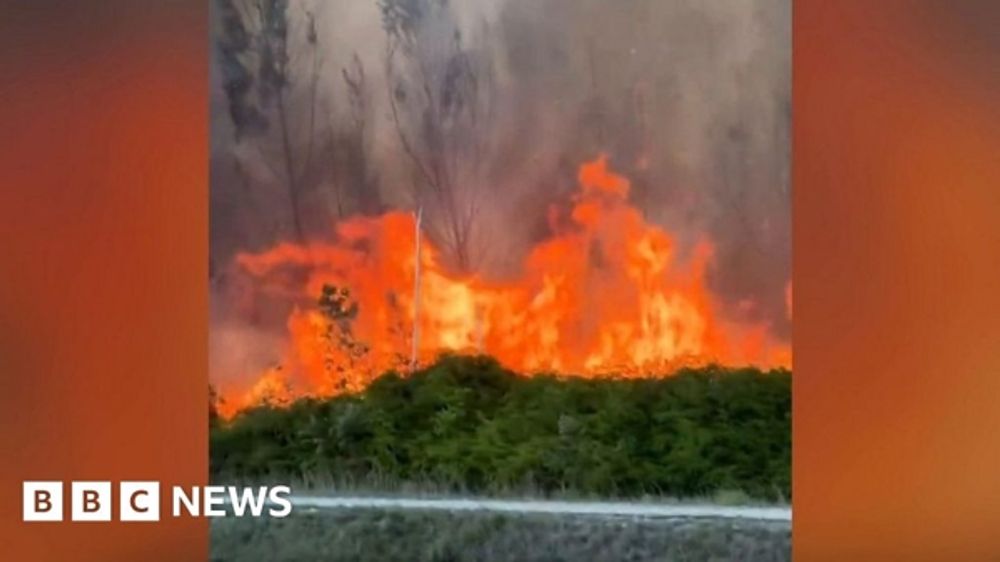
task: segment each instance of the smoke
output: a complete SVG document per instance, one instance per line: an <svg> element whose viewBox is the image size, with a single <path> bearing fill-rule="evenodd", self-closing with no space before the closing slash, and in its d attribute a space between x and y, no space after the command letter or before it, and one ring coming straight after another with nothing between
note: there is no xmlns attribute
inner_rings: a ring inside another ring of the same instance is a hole
<svg viewBox="0 0 1000 562"><path fill-rule="evenodd" d="M708 281L731 319L769 323L777 336L787 338L791 329L785 294L790 276L790 188L789 184L791 9L789 0L711 3L694 0L396 0L334 0L323 2L300 0L287 5L288 83L286 101L293 160L301 167L299 219L311 239L333 236L332 224L348 215L424 205L429 235L445 248L467 245L467 263L456 264L496 278L513 275L530 246L549 235L548 207L565 203L575 186L575 166L601 152L633 183L631 203L678 238L682 254L708 239L716 250ZM211 350L220 357L281 331L288 303L262 302L237 289L231 258L239 251L258 250L293 237L293 215L273 106L268 133L241 137L230 112L232 64L217 47L212 62L211 240L213 324L230 328ZM382 6L421 10L406 44L390 56L392 44ZM232 4L250 14L249 3L236 1L213 6L213 39L217 46L227 41L223 4ZM453 197L432 197L419 167L438 168ZM425 82L436 88L433 107L420 97ZM451 221L469 226L464 240ZM267 359L240 357L227 365ZM439 112L428 127L428 107Z"/></svg>
<svg viewBox="0 0 1000 562"><path fill-rule="evenodd" d="M535 166L513 177L535 177L537 182L551 181L567 158L571 163L594 151L608 151L616 167L634 180L633 202L653 221L680 235L688 248L704 236L717 247L710 282L736 313L772 322L778 332L788 335L783 291L790 274L790 5L784 1L710 3L691 1L608 2L599 0L551 0L545 3L509 1L501 19L512 94L503 98L510 101L514 142Z"/></svg>

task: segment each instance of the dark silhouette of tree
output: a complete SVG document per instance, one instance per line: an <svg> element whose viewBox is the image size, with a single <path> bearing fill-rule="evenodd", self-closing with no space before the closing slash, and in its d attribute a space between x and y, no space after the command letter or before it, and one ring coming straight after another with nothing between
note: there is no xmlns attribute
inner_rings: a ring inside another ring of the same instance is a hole
<svg viewBox="0 0 1000 562"><path fill-rule="evenodd" d="M218 412L218 408L222 403L222 399L218 394L213 385L209 384L209 389L208 412L209 428L213 429L219 425L221 417Z"/></svg>
<svg viewBox="0 0 1000 562"><path fill-rule="evenodd" d="M222 25L216 40L223 76L223 85L237 142L255 143L261 160L285 183L293 232L299 240L304 240L302 199L306 189L315 183L314 155L318 146L317 115L317 90L320 73L321 60L314 15L305 13L304 49L297 60L292 59L288 1L284 0L215 0ZM293 92L305 94L306 103L298 103L291 100Z"/></svg>
<svg viewBox="0 0 1000 562"><path fill-rule="evenodd" d="M349 65L341 69L341 77L346 90L349 118L346 125L336 129L330 120L330 156L335 186L335 204L338 218L353 213L375 215L382 211L378 188L378 178L369 156L373 135L371 128L374 110L370 83L360 58L355 52Z"/></svg>
<svg viewBox="0 0 1000 562"><path fill-rule="evenodd" d="M391 116L402 149L412 164L414 175L413 185L415 204L428 215L428 231L446 249L459 269L473 268L478 248L473 248L473 236L480 207L489 138L489 124L492 118L493 72L489 57L466 44L449 5L446 0L377 0L387 40L386 69Z"/></svg>
<svg viewBox="0 0 1000 562"><path fill-rule="evenodd" d="M347 288L324 284L318 304L320 310L328 320L324 336L330 348L326 355L325 368L336 381L341 389L346 388L346 375L356 370L360 362L369 351L369 346L356 338L352 328L353 322L356 318L359 310L357 301L353 300Z"/></svg>

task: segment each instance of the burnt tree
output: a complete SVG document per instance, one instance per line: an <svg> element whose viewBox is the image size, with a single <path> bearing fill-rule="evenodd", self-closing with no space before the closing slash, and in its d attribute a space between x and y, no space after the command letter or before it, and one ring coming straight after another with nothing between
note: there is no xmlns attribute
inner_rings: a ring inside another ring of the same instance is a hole
<svg viewBox="0 0 1000 562"><path fill-rule="evenodd" d="M427 214L427 231L451 256L453 265L462 270L472 269L482 249L473 247L477 217L481 209L493 106L493 71L489 57L482 49L468 46L447 0L377 0L387 41L385 66L391 117L401 147L412 165L414 204Z"/></svg>
<svg viewBox="0 0 1000 562"><path fill-rule="evenodd" d="M288 0L215 0L221 26L216 41L225 93L236 143L249 149L285 188L293 234L301 241L305 236L302 199L306 191L318 184L318 174L313 162L320 142L317 124L317 91L322 61L314 17L310 12L304 12L304 29L293 35ZM251 181L236 162L244 181Z"/></svg>

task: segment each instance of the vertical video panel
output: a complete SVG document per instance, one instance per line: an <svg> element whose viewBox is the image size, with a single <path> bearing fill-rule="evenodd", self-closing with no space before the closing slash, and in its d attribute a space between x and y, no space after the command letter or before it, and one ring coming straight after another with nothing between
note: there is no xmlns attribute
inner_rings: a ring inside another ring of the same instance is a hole
<svg viewBox="0 0 1000 562"><path fill-rule="evenodd" d="M531 560L698 559L790 559L791 366L790 119L791 6L789 0L718 4L684 0L521 0L454 2L438 0L278 1L218 0L211 13L210 296L210 458L213 483L292 485L295 509L288 519L220 519L212 522L212 559Z"/></svg>

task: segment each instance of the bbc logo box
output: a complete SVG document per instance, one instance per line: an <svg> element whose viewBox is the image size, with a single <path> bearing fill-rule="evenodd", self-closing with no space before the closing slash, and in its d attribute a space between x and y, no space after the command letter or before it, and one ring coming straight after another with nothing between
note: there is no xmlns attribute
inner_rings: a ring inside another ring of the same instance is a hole
<svg viewBox="0 0 1000 562"><path fill-rule="evenodd" d="M114 500L111 481L74 481L69 483L70 520L85 522L107 522L112 520L112 508ZM64 521L64 484L60 481L24 481L23 486L23 521L29 522ZM122 481L118 488L118 519L122 521L159 521L160 512L159 483L150 481Z"/></svg>
<svg viewBox="0 0 1000 562"><path fill-rule="evenodd" d="M120 481L116 488L109 481L74 481L65 483L58 481L24 481L23 486L23 521L63 521L66 512L64 504L68 504L69 520L74 521L108 522L114 520L113 508L117 505L117 520L127 522L160 521L161 483L154 481ZM168 504L173 507L168 513L173 517L189 516L194 517L260 517L266 512L267 516L277 518L287 517L292 511L291 487L285 485L268 487L196 486L188 488L173 485Z"/></svg>
<svg viewBox="0 0 1000 562"><path fill-rule="evenodd" d="M23 521L61 521L63 517L63 507L62 503L63 485L62 481L24 481L23 486Z"/></svg>

